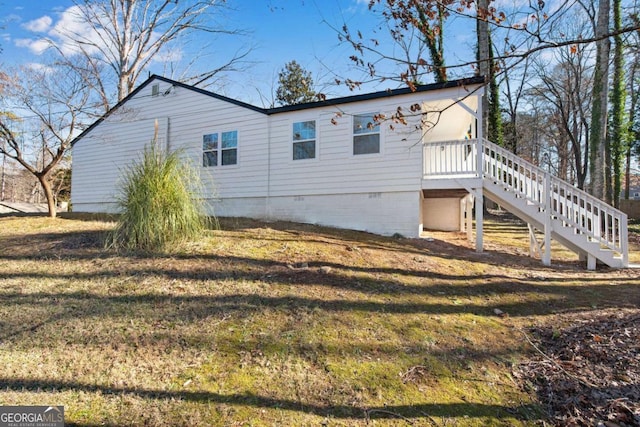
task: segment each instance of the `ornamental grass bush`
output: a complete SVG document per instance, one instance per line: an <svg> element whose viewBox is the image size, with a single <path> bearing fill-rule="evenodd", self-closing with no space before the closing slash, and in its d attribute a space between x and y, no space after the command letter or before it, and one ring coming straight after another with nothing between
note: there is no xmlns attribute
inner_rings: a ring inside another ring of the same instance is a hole
<svg viewBox="0 0 640 427"><path fill-rule="evenodd" d="M124 178L117 203L121 214L115 228L108 238L107 246L118 249L150 251L165 251L174 246L200 237L207 225L208 220L205 215L202 201L195 197L201 190L200 177L179 154L178 150L167 154L153 143L145 148L140 159L125 169Z"/></svg>

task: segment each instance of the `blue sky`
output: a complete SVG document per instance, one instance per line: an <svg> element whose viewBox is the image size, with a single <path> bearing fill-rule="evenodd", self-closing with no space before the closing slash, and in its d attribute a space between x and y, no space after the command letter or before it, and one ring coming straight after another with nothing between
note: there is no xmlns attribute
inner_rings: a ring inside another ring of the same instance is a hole
<svg viewBox="0 0 640 427"><path fill-rule="evenodd" d="M373 36L373 30L381 18L367 10L368 0L229 0L228 3L233 9L223 18L225 25L244 29L249 33L241 38L237 36L220 38L202 50L200 46L191 46L198 50L184 51L184 58L197 53L213 64L219 63L240 50L251 48L242 71L229 74L218 86L209 89L231 97L260 105L268 101L275 89L278 71L289 61L294 59L313 74L322 91L330 95L344 95L349 91L345 88L325 85L333 81L332 72L343 77L358 79L362 77L351 69L349 57L353 52L349 46L339 44L336 32L331 27L340 28L345 22L353 29L359 29L367 36ZM72 5L71 0L0 0L0 16L4 16L3 27L0 31L0 41L3 51L0 57L3 66L43 62L43 56L38 54L38 39L44 36L64 18L64 11ZM469 47L471 32L457 31L449 37L451 45L456 47L455 54ZM383 90L396 84L389 82L375 86L367 86L366 91ZM167 74L158 63L152 72ZM379 32L375 37L383 37Z"/></svg>

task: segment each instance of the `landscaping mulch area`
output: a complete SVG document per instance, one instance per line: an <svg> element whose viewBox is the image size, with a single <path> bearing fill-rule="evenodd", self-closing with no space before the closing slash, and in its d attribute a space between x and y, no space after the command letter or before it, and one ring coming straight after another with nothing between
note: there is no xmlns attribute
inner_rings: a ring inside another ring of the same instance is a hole
<svg viewBox="0 0 640 427"><path fill-rule="evenodd" d="M527 387L533 387L541 403L546 406L551 422L559 426L640 426L640 309L614 309L595 314L591 312L562 315L557 326L532 328L526 332L527 338L537 351L537 356L520 364L514 374Z"/></svg>

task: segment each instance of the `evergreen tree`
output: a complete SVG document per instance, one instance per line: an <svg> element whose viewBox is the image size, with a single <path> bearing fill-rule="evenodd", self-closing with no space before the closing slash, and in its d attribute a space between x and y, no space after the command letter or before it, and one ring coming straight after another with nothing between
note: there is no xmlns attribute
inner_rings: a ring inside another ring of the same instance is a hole
<svg viewBox="0 0 640 427"><path fill-rule="evenodd" d="M293 59L280 71L278 78L279 85L276 92L276 100L279 105L292 105L306 102L310 102L316 99L316 93L313 89L313 81L311 73L303 68Z"/></svg>

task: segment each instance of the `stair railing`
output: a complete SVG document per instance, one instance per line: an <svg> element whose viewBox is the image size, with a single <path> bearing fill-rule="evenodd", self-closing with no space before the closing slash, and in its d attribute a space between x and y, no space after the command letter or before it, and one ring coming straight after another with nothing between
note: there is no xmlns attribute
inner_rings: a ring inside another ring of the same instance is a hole
<svg viewBox="0 0 640 427"><path fill-rule="evenodd" d="M486 140L477 142L477 150L482 154L477 164L482 164L483 177L501 185L507 190L512 192L551 217L573 228L576 234L582 234L603 247L620 254L623 266L628 266L628 242L627 215L619 210L564 181L497 145Z"/></svg>

